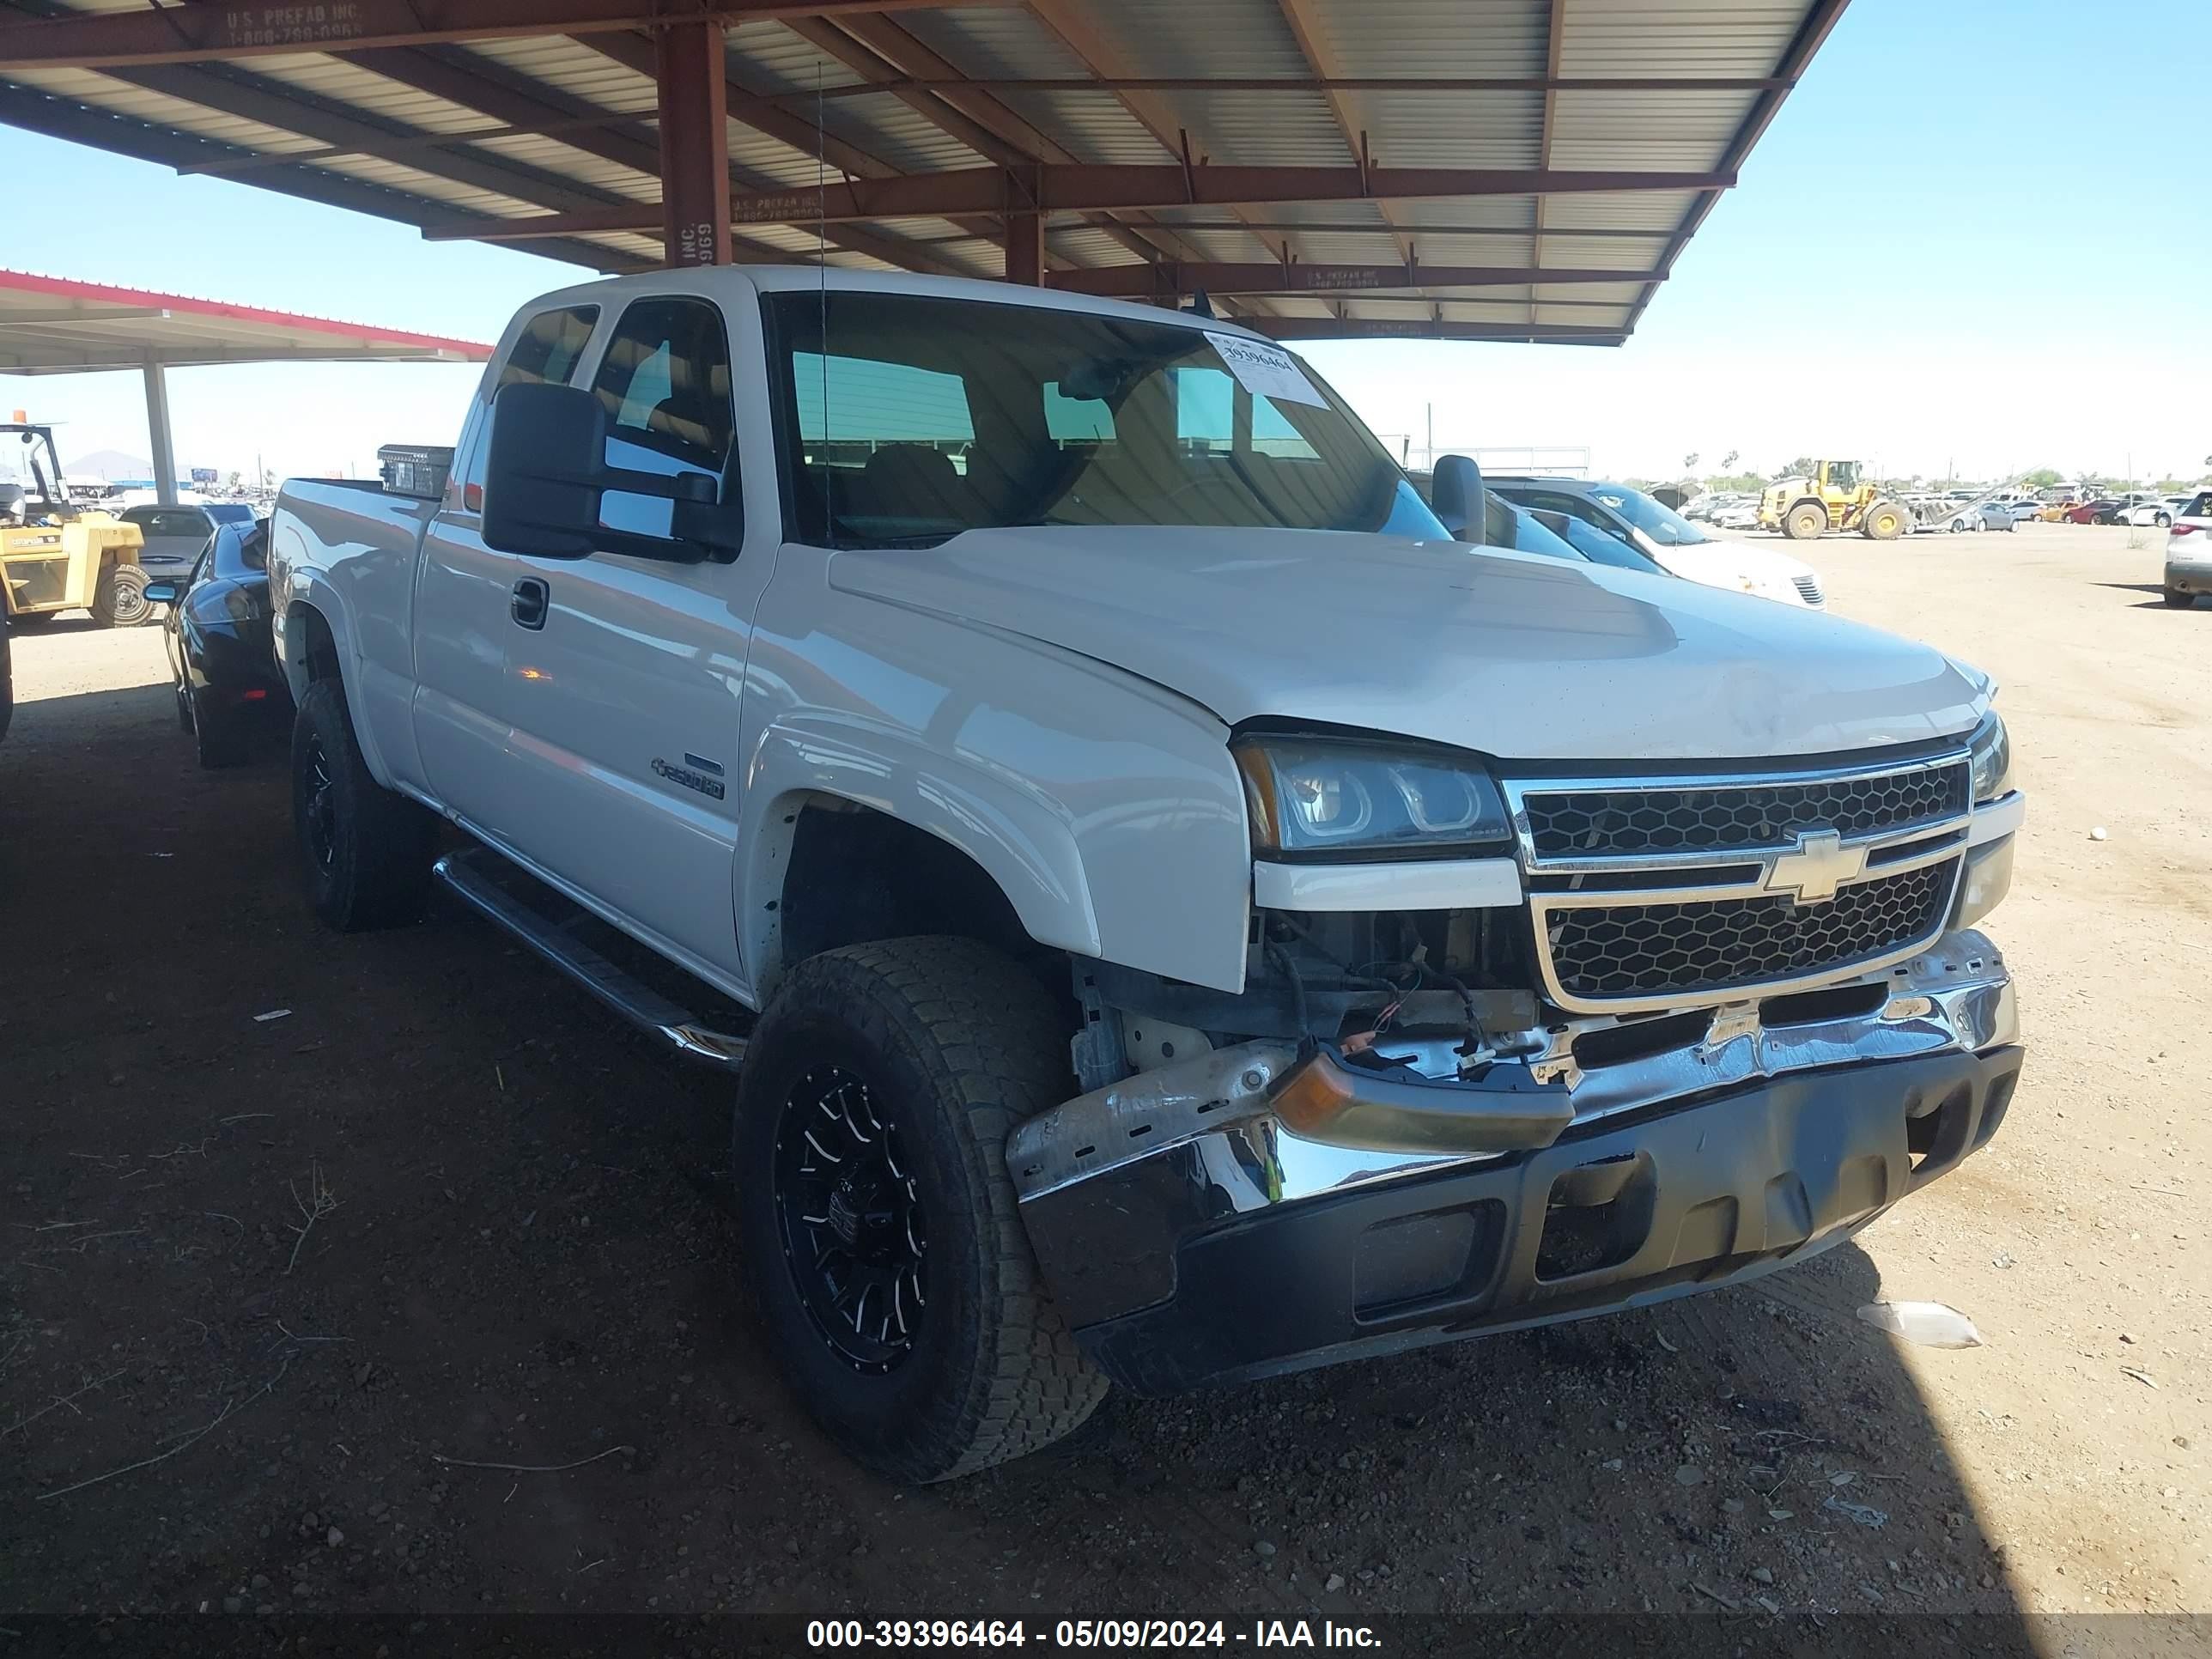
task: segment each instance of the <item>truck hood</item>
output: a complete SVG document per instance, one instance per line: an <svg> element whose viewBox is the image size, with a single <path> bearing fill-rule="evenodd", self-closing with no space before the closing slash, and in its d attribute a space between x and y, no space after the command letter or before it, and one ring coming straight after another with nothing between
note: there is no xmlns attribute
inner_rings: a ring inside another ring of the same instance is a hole
<svg viewBox="0 0 2212 1659"><path fill-rule="evenodd" d="M1411 736L1511 759L1573 762L1764 758L1831 754L1966 732L1985 705L1984 681L1930 647L1830 617L1672 578L1459 544L1327 532L1053 527L973 531L928 550L848 550L831 554L827 579L835 589L1056 646L1149 679L1203 705L1228 726L1266 717Z"/></svg>

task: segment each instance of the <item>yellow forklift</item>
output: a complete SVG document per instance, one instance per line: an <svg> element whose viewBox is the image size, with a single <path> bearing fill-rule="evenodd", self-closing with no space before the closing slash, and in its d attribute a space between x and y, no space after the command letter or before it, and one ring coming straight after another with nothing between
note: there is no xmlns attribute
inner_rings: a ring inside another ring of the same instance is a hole
<svg viewBox="0 0 2212 1659"><path fill-rule="evenodd" d="M155 609L143 596L147 578L138 559L143 539L139 528L99 510L81 508L69 498L50 428L27 422L21 410L11 422L0 423L0 447L15 441L21 445L24 494L19 526L0 521L0 598L11 630L38 625L70 609L87 609L100 626L131 627L149 620Z"/></svg>

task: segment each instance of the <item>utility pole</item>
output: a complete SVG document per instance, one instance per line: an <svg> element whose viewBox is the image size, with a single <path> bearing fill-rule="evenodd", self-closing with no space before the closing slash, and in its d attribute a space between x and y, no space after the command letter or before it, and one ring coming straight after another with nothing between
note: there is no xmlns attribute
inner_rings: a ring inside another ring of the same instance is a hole
<svg viewBox="0 0 2212 1659"><path fill-rule="evenodd" d="M1433 403L1430 402L1425 405L1426 419L1425 449L1428 469L1432 471L1435 459L1433 435Z"/></svg>

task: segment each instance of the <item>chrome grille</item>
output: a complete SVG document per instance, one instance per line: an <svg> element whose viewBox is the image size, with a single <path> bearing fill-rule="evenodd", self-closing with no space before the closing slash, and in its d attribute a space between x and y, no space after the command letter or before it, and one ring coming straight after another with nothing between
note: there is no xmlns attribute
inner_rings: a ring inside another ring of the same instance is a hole
<svg viewBox="0 0 2212 1659"><path fill-rule="evenodd" d="M1928 947L1947 925L1969 831L1972 785L1968 757L1957 751L1902 763L1783 773L1502 781L1520 839L1540 985L1551 1002L1567 1012L1620 1013L1704 1006L1814 987L1885 966Z"/></svg>
<svg viewBox="0 0 2212 1659"><path fill-rule="evenodd" d="M1550 914L1546 951L1557 987L1582 1003L1686 997L1785 981L1856 968L1921 942L1939 930L1949 909L1960 860L1955 858L1842 887L1827 902L1804 905L1785 894L1705 902L1626 903L1559 909Z"/></svg>
<svg viewBox="0 0 2212 1659"><path fill-rule="evenodd" d="M1793 576L1793 584L1808 605L1816 608L1823 607L1825 603L1823 592L1817 580L1809 574Z"/></svg>
<svg viewBox="0 0 2212 1659"><path fill-rule="evenodd" d="M1729 854L1759 848L1787 848L1802 831L1830 829L1846 837L1871 836L1964 815L1969 808L1970 769L1961 761L1856 775L1662 787L1647 782L1613 788L1588 784L1554 793L1528 783L1522 796L1530 849L1542 861L1656 854Z"/></svg>

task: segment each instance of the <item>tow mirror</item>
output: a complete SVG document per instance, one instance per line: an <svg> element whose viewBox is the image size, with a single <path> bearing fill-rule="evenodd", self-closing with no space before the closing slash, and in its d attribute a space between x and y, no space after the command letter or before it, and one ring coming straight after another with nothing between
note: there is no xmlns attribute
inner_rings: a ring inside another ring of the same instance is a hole
<svg viewBox="0 0 2212 1659"><path fill-rule="evenodd" d="M736 512L720 503L718 481L698 471L667 475L609 465L606 458L609 434L605 409L590 391L559 385L517 383L496 393L483 489L482 535L494 550L577 560L599 550L673 562L735 556L742 531ZM671 502L666 537L606 526L602 498L608 494L655 498Z"/></svg>
<svg viewBox="0 0 2212 1659"><path fill-rule="evenodd" d="M1480 544L1484 539L1481 520L1484 489L1480 467L1469 458L1457 453L1439 457L1433 465L1431 482L1431 507L1439 521L1456 539Z"/></svg>

